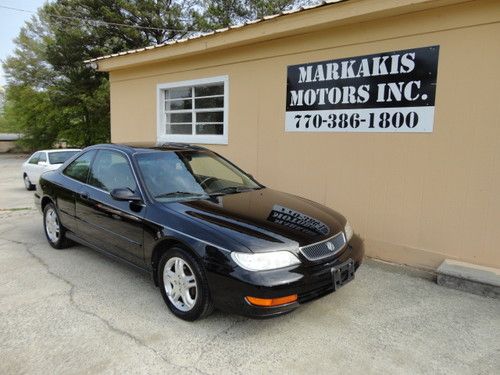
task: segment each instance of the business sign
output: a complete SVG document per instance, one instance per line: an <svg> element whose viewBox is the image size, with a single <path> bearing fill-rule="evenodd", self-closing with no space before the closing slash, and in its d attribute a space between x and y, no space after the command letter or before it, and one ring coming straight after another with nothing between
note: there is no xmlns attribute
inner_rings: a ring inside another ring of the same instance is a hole
<svg viewBox="0 0 500 375"><path fill-rule="evenodd" d="M291 132L433 132L435 94L436 86L439 46L424 47L363 56L288 66L285 130Z"/></svg>

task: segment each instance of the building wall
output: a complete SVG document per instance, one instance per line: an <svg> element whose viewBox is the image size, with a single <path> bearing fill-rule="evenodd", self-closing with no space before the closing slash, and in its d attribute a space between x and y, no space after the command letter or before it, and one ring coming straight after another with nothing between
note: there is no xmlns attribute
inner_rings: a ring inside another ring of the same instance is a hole
<svg viewBox="0 0 500 375"><path fill-rule="evenodd" d="M156 84L222 75L229 75L229 145L209 147L231 159L267 186L304 196L334 208L346 215L365 244L368 255L386 260L435 269L445 257L500 268L500 110L498 88L500 81L500 3L496 1L474 1L461 4L327 29L219 52L110 72L111 98L112 142L154 144L156 140ZM440 44L434 128L433 133L315 133L284 133L286 69L288 65L411 48L430 46Z"/></svg>
<svg viewBox="0 0 500 375"><path fill-rule="evenodd" d="M0 153L5 153L15 149L16 147L16 141L0 141Z"/></svg>

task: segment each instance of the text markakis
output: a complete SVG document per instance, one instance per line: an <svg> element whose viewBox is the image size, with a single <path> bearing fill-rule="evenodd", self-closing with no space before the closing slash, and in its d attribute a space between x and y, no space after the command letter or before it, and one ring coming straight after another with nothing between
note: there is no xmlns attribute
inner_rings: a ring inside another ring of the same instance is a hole
<svg viewBox="0 0 500 375"><path fill-rule="evenodd" d="M372 107L387 106L411 106L430 105L429 98L433 102L437 64L438 46L383 53L335 60L301 64L288 67L287 88L287 110L315 109L363 107L367 104Z"/></svg>
<svg viewBox="0 0 500 375"><path fill-rule="evenodd" d="M413 72L416 66L415 62L416 52L409 52L402 54L396 54L370 57L357 60L346 60L339 63L335 62L322 63L315 65L299 66L299 83L334 81L361 78L407 74ZM291 90L291 106L301 106L305 104L311 106L316 104L323 105L327 103L334 104L342 103L344 104L365 103L369 101L371 88L369 83L356 86L350 85ZM404 98L408 101L415 101L420 97L421 80L409 80L396 82L381 82L376 85L376 102L383 102L400 101Z"/></svg>

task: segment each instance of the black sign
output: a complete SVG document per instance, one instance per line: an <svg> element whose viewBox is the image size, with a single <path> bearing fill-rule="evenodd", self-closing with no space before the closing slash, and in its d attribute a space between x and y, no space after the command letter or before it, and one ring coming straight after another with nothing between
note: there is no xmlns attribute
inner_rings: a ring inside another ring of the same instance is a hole
<svg viewBox="0 0 500 375"><path fill-rule="evenodd" d="M287 78L286 119L286 131L432 131L438 62L439 46L404 50L289 66Z"/></svg>

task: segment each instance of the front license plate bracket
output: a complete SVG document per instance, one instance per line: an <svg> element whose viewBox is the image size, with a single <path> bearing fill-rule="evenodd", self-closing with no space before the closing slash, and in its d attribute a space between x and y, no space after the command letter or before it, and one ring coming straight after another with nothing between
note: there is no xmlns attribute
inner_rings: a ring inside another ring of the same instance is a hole
<svg viewBox="0 0 500 375"><path fill-rule="evenodd" d="M333 289L336 290L344 285L354 279L355 270L354 267L354 263L352 259L349 260L337 266L331 268L332 281L333 285Z"/></svg>

